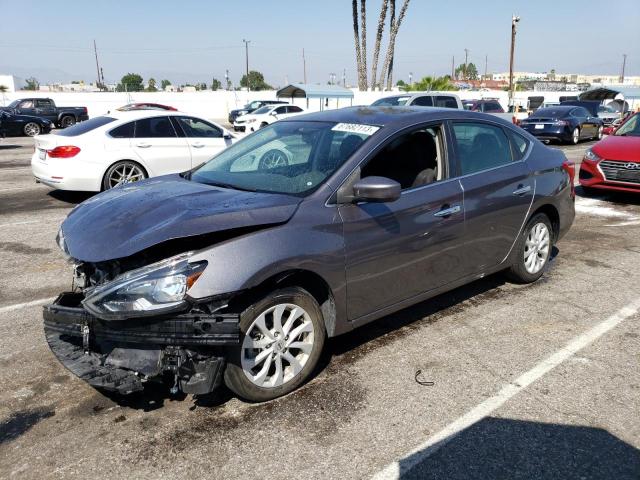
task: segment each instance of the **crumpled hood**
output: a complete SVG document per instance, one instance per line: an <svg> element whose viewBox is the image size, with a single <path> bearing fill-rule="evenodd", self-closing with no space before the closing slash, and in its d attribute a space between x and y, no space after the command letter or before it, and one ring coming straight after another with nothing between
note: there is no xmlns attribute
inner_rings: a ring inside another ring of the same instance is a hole
<svg viewBox="0 0 640 480"><path fill-rule="evenodd" d="M223 231L236 228L266 225L287 222L291 217L302 199L294 196L241 191L215 187L186 180L177 175L169 175L144 181L138 184L116 188L100 194L78 205L61 225L69 256L87 262L97 262L126 257L167 240Z"/></svg>

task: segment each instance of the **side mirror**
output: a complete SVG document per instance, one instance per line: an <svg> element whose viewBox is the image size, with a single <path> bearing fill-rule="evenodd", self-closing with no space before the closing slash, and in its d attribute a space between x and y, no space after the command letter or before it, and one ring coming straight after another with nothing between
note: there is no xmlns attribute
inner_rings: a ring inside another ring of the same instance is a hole
<svg viewBox="0 0 640 480"><path fill-rule="evenodd" d="M223 138L225 140L232 140L233 138L233 136L229 133L224 131L222 139Z"/></svg>
<svg viewBox="0 0 640 480"><path fill-rule="evenodd" d="M273 117L277 116L277 113L275 111L271 111L269 114L271 116L275 116Z"/></svg>
<svg viewBox="0 0 640 480"><path fill-rule="evenodd" d="M381 202L392 202L400 198L401 189L401 185L397 182L386 177L370 176L357 181L353 186L354 201Z"/></svg>

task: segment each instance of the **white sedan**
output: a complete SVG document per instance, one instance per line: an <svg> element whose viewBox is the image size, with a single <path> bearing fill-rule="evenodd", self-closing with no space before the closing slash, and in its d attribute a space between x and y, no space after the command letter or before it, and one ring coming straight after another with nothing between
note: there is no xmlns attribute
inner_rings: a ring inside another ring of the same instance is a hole
<svg viewBox="0 0 640 480"><path fill-rule="evenodd" d="M266 105L249 114L244 115L237 118L233 125L235 131L249 132L253 132L278 120L305 113L303 109L294 105L286 105L276 104L274 105Z"/></svg>
<svg viewBox="0 0 640 480"><path fill-rule="evenodd" d="M100 191L155 176L186 171L210 159L236 140L232 134L220 125L179 112L141 111L114 112L85 121L55 133L35 137L35 150L31 162L33 174L38 182L56 189L78 191Z"/></svg>

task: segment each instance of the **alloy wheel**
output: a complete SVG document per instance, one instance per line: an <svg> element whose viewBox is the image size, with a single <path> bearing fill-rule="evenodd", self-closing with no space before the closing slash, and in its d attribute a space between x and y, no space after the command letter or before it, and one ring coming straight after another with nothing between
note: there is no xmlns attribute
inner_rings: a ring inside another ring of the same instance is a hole
<svg viewBox="0 0 640 480"><path fill-rule="evenodd" d="M141 168L136 164L127 162L118 165L111 171L108 180L109 188L113 188L124 184L136 182L144 179L145 175Z"/></svg>
<svg viewBox="0 0 640 480"><path fill-rule="evenodd" d="M576 127L573 131L572 138L573 144L577 144L579 141L579 129L577 128Z"/></svg>
<svg viewBox="0 0 640 480"><path fill-rule="evenodd" d="M525 241L524 254L524 263L526 271L531 274L536 274L543 268L549 256L550 248L550 233L546 224L541 222L535 224L530 230Z"/></svg>
<svg viewBox="0 0 640 480"><path fill-rule="evenodd" d="M70 116L64 116L61 122L62 127L65 128L69 127L75 124L76 122L75 118Z"/></svg>
<svg viewBox="0 0 640 480"><path fill-rule="evenodd" d="M603 128L601 125L598 129L597 138L599 140L603 138Z"/></svg>
<svg viewBox="0 0 640 480"><path fill-rule="evenodd" d="M31 137L35 136L39 134L41 130L39 125L34 122L30 122L26 124L24 128L24 132L27 136Z"/></svg>
<svg viewBox="0 0 640 480"><path fill-rule="evenodd" d="M241 366L244 373L251 383L259 387L266 388L278 387L292 380L298 376L308 361L314 345L315 333L312 321L306 310L297 305L289 303L282 303L269 308L260 314L252 323L248 329L242 344L241 359Z"/></svg>
<svg viewBox="0 0 640 480"><path fill-rule="evenodd" d="M277 149L273 149L266 152L260 159L259 165L258 169L270 169L284 166L288 165L288 161L286 155L281 151Z"/></svg>

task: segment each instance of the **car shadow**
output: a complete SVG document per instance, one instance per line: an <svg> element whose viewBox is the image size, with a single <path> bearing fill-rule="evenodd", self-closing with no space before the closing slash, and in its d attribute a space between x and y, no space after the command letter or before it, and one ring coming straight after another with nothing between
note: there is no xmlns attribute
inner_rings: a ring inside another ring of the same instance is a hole
<svg viewBox="0 0 640 480"><path fill-rule="evenodd" d="M95 195L96 195L96 192L81 192L58 190L51 190L46 194L50 197L56 200L66 203L75 205L81 203Z"/></svg>
<svg viewBox="0 0 640 480"><path fill-rule="evenodd" d="M4 150L17 149L23 148L23 146L15 144L0 144L0 150Z"/></svg>
<svg viewBox="0 0 640 480"><path fill-rule="evenodd" d="M636 480L640 477L640 450L618 438L602 428L556 424L491 417L487 417L465 429L456 435L399 460L399 478L405 480L415 480L444 479L453 480L513 478L545 480L560 479L568 480L597 479Z"/></svg>
<svg viewBox="0 0 640 480"><path fill-rule="evenodd" d="M632 192L610 191L593 189L587 192L582 186L576 186L576 194L580 197L589 199L593 199L610 202L611 203L621 205L640 205L640 195Z"/></svg>

